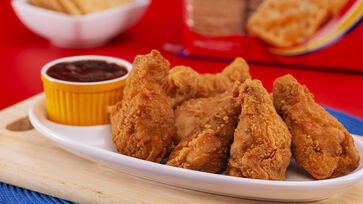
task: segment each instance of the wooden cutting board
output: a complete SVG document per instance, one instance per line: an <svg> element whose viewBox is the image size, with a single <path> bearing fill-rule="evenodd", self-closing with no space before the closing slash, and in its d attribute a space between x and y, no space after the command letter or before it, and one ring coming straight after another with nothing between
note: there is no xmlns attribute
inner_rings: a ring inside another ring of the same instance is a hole
<svg viewBox="0 0 363 204"><path fill-rule="evenodd" d="M188 203L254 203L258 204L267 202L246 200L200 192L171 186L131 176L84 159L67 152L57 146L51 141L44 137L31 126L27 118L28 109L32 103L39 95L37 95L0 112L0 181L49 195L80 203L180 203L184 204ZM363 180L350 189L336 196L317 202L318 203L363 203Z"/></svg>

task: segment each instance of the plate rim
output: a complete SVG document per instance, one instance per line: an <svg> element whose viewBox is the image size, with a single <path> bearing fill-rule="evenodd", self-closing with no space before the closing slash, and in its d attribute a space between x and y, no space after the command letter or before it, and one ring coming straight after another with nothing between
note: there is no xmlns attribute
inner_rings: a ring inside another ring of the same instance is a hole
<svg viewBox="0 0 363 204"><path fill-rule="evenodd" d="M45 100L44 92L41 96L34 101L29 109L29 118L34 128L44 136L65 148L70 149L92 157L114 163L115 159L119 160L118 165L125 165L125 163L130 167L145 171L145 170L160 174L164 174L182 179L186 177L191 178L198 178L198 180L208 180L213 179L217 183L222 182L227 182L231 185L253 185L256 187L266 187L266 185L273 188L276 187L283 189L293 188L297 190L309 188L310 189L320 189L323 187L328 187L334 185L344 186L351 185L360 181L363 179L363 168L357 171L340 177L322 180L302 181L281 181L265 180L245 178L231 176L204 172L180 168L157 163L132 157L100 148L88 145L60 136L53 132L40 121L35 112L37 105ZM182 185L163 182L126 172L125 173L162 183L175 186L180 186ZM355 144L363 147L363 142L356 137L361 137L352 134ZM81 154L76 156L84 158ZM225 193L219 193L225 195Z"/></svg>

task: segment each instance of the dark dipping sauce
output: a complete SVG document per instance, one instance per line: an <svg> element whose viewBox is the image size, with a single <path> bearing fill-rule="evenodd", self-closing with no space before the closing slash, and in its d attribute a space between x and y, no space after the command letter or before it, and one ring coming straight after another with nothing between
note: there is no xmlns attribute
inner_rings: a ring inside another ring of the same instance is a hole
<svg viewBox="0 0 363 204"><path fill-rule="evenodd" d="M109 63L104 61L94 60L80 60L82 61L69 62L65 62L54 65L47 70L47 75L53 78L66 81L75 82L96 82L109 80L121 77L128 73L127 69L123 66L113 63Z"/></svg>

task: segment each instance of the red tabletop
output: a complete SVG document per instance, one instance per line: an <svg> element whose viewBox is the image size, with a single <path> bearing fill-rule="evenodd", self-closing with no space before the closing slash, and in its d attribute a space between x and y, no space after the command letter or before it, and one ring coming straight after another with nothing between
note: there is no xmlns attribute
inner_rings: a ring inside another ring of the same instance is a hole
<svg viewBox="0 0 363 204"><path fill-rule="evenodd" d="M118 36L107 45L92 49L64 49L53 46L46 40L29 31L16 17L8 1L0 1L1 15L3 24L0 36L0 109L10 106L42 91L42 84L40 78L40 68L46 63L57 58L75 55L104 55L122 58L132 62L136 54L144 54L153 49L161 50L163 54L170 62L172 66L181 64L190 66L202 73L213 73L221 71L229 62L199 60L182 58L162 50L164 43L181 43L181 0L154 0L146 14L140 22L128 31ZM253 78L260 79L270 92L275 78L289 73L296 77L301 83L305 84L315 96L316 102L363 118L363 73L355 73L306 69L287 67L267 66L251 64L250 71Z"/></svg>

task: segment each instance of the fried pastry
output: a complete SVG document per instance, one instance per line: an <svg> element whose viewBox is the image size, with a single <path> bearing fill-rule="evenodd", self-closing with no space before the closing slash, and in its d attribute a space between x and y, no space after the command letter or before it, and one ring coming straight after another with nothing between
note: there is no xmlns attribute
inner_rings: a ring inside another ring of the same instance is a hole
<svg viewBox="0 0 363 204"><path fill-rule="evenodd" d="M330 17L329 9L327 6L321 7L317 6L317 5L306 0L265 0L255 13L249 18L246 26L249 33L257 37L273 46L280 47L287 47L299 44L305 41L321 27Z"/></svg>
<svg viewBox="0 0 363 204"><path fill-rule="evenodd" d="M327 9L329 12L330 16L334 16L339 13L342 9L348 2L350 0L309 0L309 2L317 6L321 9Z"/></svg>
<svg viewBox="0 0 363 204"><path fill-rule="evenodd" d="M108 1L102 0L86 0L88 1L82 0L29 0L29 3L35 6L52 10L72 15L76 16L88 14L93 13L122 5L128 4L132 2L131 0L106 0Z"/></svg>
<svg viewBox="0 0 363 204"><path fill-rule="evenodd" d="M29 3L35 6L37 6L43 8L52 10L60 12L65 12L65 11L61 4L58 0L29 0Z"/></svg>

